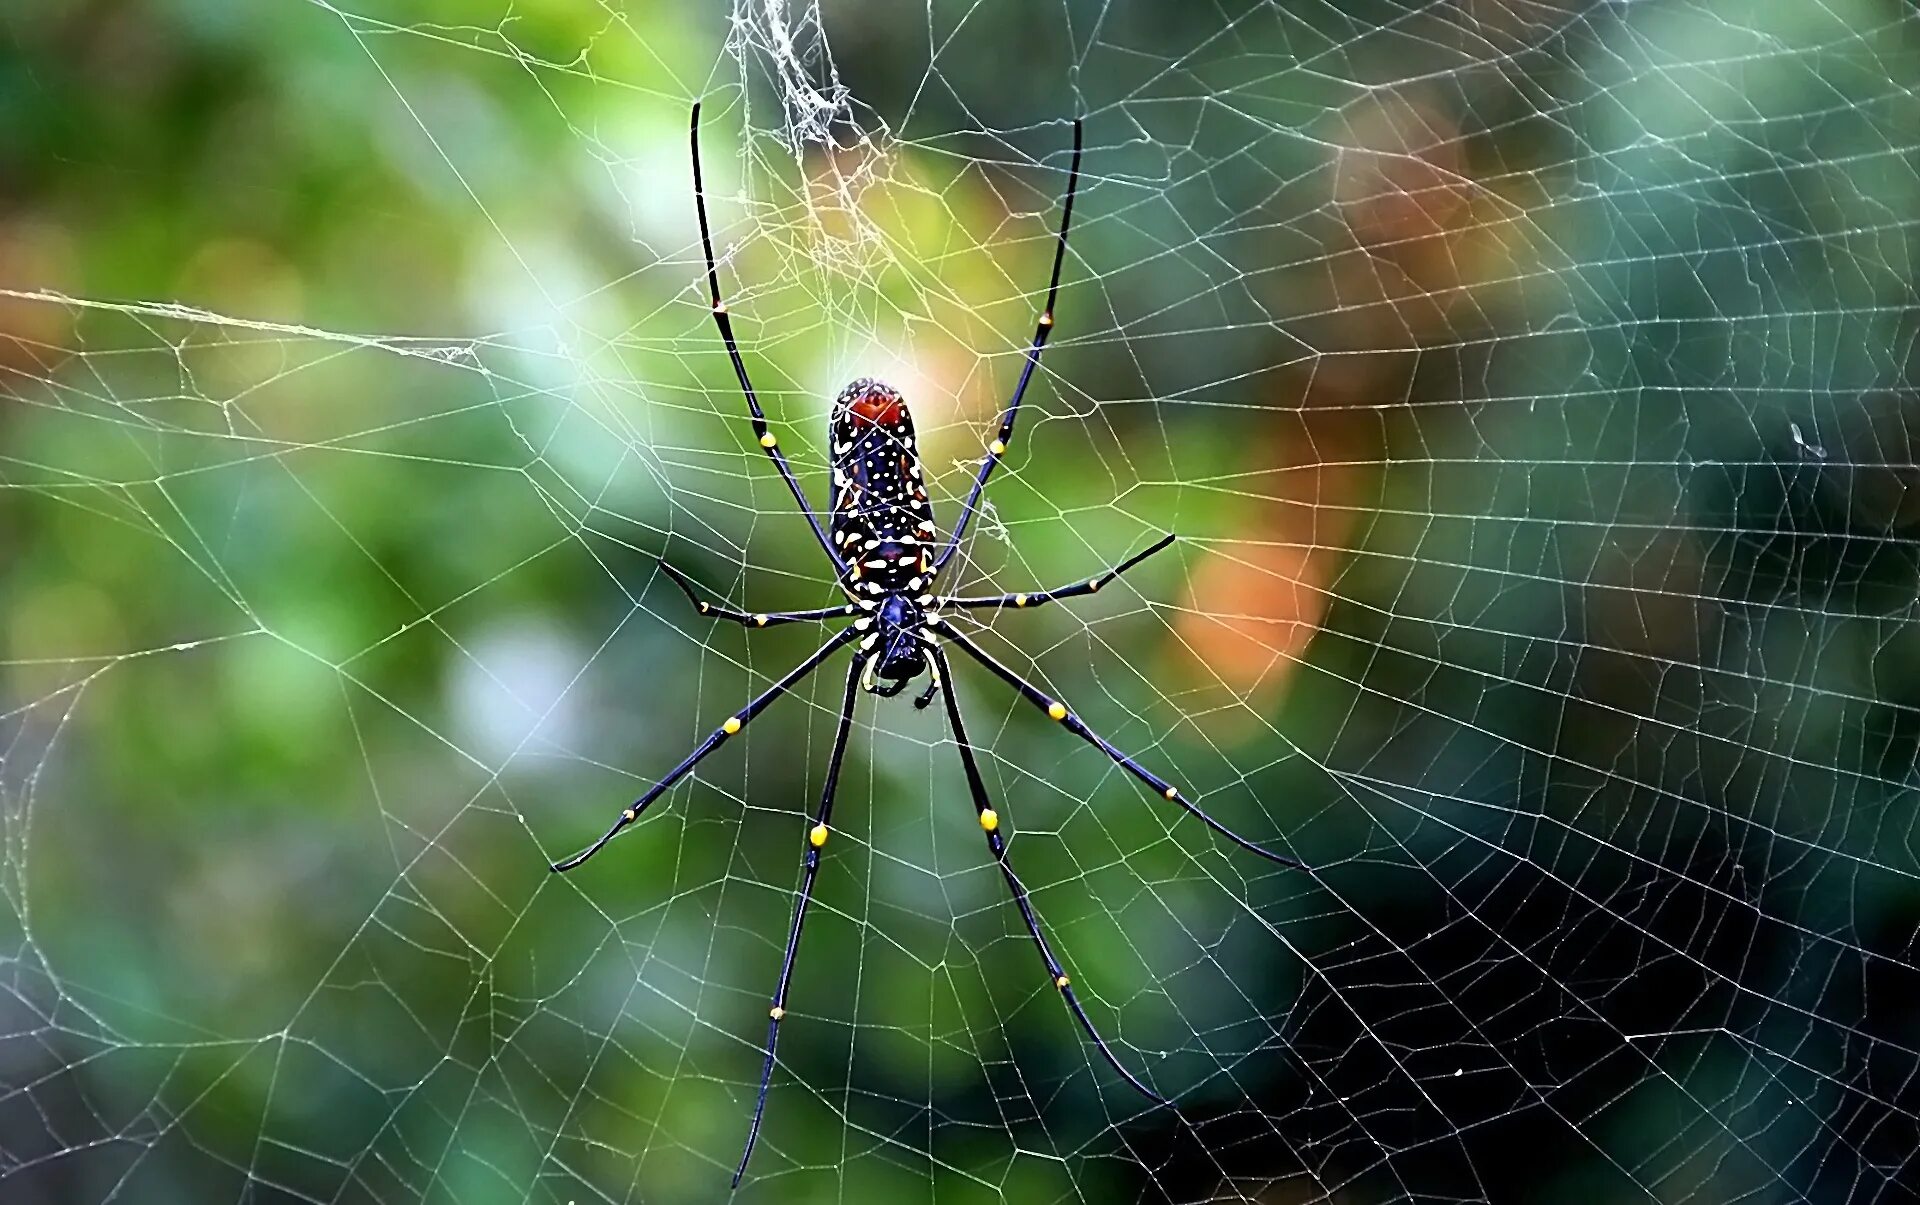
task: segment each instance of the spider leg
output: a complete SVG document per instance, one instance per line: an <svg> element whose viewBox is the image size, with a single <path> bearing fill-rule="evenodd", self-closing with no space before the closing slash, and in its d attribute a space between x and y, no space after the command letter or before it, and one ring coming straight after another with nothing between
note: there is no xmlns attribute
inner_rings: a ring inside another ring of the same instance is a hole
<svg viewBox="0 0 1920 1205"><path fill-rule="evenodd" d="M833 637L772 686L730 717L660 781L624 810L604 835L578 854L550 866L554 872L564 872L575 868L600 850L622 829L637 820L647 807L689 772L729 736L738 732L762 711L815 669L833 652L853 640L859 633L850 626Z"/></svg>
<svg viewBox="0 0 1920 1205"><path fill-rule="evenodd" d="M1073 151L1068 182L1045 306L1039 318L1019 379L1001 419L996 438L989 445L972 487L945 547L935 562L935 572L945 566L958 549L968 524L974 514L987 481L1011 439L1018 410L1054 324L1054 311L1067 242L1082 155L1082 123L1077 118L1073 124Z"/></svg>
<svg viewBox="0 0 1920 1205"><path fill-rule="evenodd" d="M811 898L822 853L830 831L828 826L841 765L848 741L860 679L860 667L857 660L850 669L815 825L808 831L802 883L797 896L777 987L773 996L758 1097L744 1151L732 1182L737 1189L754 1149L760 1131L775 1061L775 1050L806 912Z"/></svg>
<svg viewBox="0 0 1920 1205"><path fill-rule="evenodd" d="M1048 602L1092 594L1131 568L1171 545L1176 537L1170 532L1151 546L1090 579L1063 587L1038 592L969 597L948 597L940 599L939 606L967 609L1015 607L1022 608L1039 606Z"/></svg>
<svg viewBox="0 0 1920 1205"><path fill-rule="evenodd" d="M712 604L699 597L690 579L662 558L659 562L660 567L681 590L701 614L728 620L749 627L766 627L795 622L820 620L854 615L858 608L851 604L800 611L759 613L751 614L719 604Z"/></svg>
<svg viewBox="0 0 1920 1205"><path fill-rule="evenodd" d="M1235 844L1270 861L1289 868L1311 872L1310 868L1295 858L1272 851L1240 835L1212 817L1185 797L1177 788L1118 749L1090 729L1062 703L1051 698L996 659L945 621L936 620L929 625L1016 690L1025 698L1076 735L1098 748L1119 766Z"/></svg>
<svg viewBox="0 0 1920 1205"><path fill-rule="evenodd" d="M754 434L773 462L799 505L817 540L839 573L847 571L844 559L828 540L825 532L770 429L751 382L731 327L729 313L722 298L709 229L699 150L699 125L701 104L697 102L692 107L690 135L697 211L713 314L749 408Z"/></svg>
<svg viewBox="0 0 1920 1205"><path fill-rule="evenodd" d="M1108 1063L1137 1091L1156 1103L1171 1104L1127 1069L1100 1036L1073 990L1070 981L1052 951L1025 890L1010 863L1000 830L1000 819L991 802L966 734L955 693L950 689L944 692L945 706L983 833L1050 977L1071 1012ZM930 654L943 679L952 676L944 654L936 645Z"/></svg>
<svg viewBox="0 0 1920 1205"><path fill-rule="evenodd" d="M915 699L912 705L918 710L924 710L943 686L944 676L939 662L930 662L930 682ZM921 640L930 647L934 645L932 638L922 633Z"/></svg>

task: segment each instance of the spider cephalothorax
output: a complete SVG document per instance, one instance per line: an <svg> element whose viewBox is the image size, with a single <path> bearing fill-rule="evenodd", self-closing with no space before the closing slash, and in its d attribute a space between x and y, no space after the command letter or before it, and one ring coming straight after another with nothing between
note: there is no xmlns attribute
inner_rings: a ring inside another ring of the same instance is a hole
<svg viewBox="0 0 1920 1205"><path fill-rule="evenodd" d="M925 633L929 615L916 603L900 593L884 597L873 618L873 629L860 644L860 652L868 657L863 682L865 688L884 697L891 697L900 693L908 683L927 669L929 640ZM933 698L930 691L917 701L922 708Z"/></svg>
<svg viewBox="0 0 1920 1205"><path fill-rule="evenodd" d="M757 400L721 297L704 202L698 151L699 104L693 110L694 184L712 311L746 400L753 431L797 501L850 602L806 611L749 613L702 600L686 576L662 560L661 567L701 612L753 627L835 619L852 621L781 679L727 719L669 773L623 811L603 837L552 869L568 871L595 853L707 756L834 653L857 640L816 818L806 832L803 869L777 987L772 998L759 1093L744 1152L733 1180L738 1186L760 1130L800 936L819 866L859 688L890 698L925 671L932 679L915 703L923 708L940 692L982 831L1055 989L1102 1056L1135 1089L1158 1104L1166 1102L1123 1066L1095 1029L1041 928L1031 903L1011 866L998 813L991 804L953 692L940 689L951 676L943 642L958 648L1070 732L1091 744L1148 787L1241 847L1291 869L1302 863L1242 838L1184 797L1177 788L1090 730L1071 710L979 647L953 620L979 609L1025 608L1092 593L1174 541L1172 534L1092 578L1050 590L979 596L944 596L935 591L935 579L959 547L989 477L1007 449L1021 402L1051 330L1081 160L1081 127L1075 121L1073 155L1048 292L1020 376L949 537L940 541L926 489L910 412L900 393L875 379L854 380L836 399L829 422L832 481L825 529L794 476Z"/></svg>

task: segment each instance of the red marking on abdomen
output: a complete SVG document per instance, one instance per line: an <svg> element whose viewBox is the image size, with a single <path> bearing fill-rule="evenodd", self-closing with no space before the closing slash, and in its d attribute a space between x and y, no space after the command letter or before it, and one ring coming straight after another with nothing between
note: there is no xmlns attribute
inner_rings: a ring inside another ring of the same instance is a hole
<svg viewBox="0 0 1920 1205"><path fill-rule="evenodd" d="M904 403L899 397L876 393L868 393L853 401L849 407L852 414L861 419L874 424L889 424L897 422L904 410Z"/></svg>

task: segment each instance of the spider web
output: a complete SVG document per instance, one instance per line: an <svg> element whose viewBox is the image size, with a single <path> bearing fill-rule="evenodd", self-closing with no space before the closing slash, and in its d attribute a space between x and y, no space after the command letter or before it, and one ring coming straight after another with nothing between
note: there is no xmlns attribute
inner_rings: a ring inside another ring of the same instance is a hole
<svg viewBox="0 0 1920 1205"><path fill-rule="evenodd" d="M701 293L684 124L699 97L723 282L757 386L812 498L825 498L824 401L855 375L883 376L913 402L938 515L949 524L1026 348L1079 114L1088 144L1056 333L957 579L982 593L1079 581L1171 529L1180 542L1092 599L992 617L981 639L1226 823L1317 868L1294 874L1232 850L965 663L956 686L1024 881L1097 1026L1178 1111L1152 1108L1112 1075L1061 1008L981 841L941 712L862 698L746 1199L989 1201L1912 1200L1920 1060L1914 459L1915 17L1894 2L1021 5L736 3L729 15L578 2L422 6L361 3L30 10L0 17L18 128L0 140L18 183L0 213L0 552L7 566L0 730L0 1194L10 1201L681 1201L727 1197L844 670L832 662L578 872L546 872L822 636L811 625L747 634L694 616L654 563L660 553L736 606L829 604L831 575L753 437Z"/></svg>

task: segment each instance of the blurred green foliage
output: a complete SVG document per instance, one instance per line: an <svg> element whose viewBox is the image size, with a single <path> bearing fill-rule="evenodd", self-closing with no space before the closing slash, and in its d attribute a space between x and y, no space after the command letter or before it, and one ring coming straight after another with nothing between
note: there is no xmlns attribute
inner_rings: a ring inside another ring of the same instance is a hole
<svg viewBox="0 0 1920 1205"><path fill-rule="evenodd" d="M766 608L828 602L823 566L752 438L698 287L685 118L699 95L723 269L754 376L816 499L824 496L823 398L868 371L908 385L946 510L1017 367L1054 220L1069 115L1088 117L1088 168L1060 327L969 570L1005 588L1070 581L1172 527L1183 542L1098 599L994 622L993 642L1233 824L1324 869L1288 876L1225 852L977 674L957 685L1036 902L1102 1030L1182 1108L1143 1115L1063 1016L986 856L937 709L862 708L748 1193L763 1200L1879 1199L1859 1186L1910 1156L1915 997L1912 422L1913 16L1894 4L1561 6L1227 5L825 5L834 68L876 141L794 151L765 26L692 5L68 2L0 12L0 806L1 810L0 1193L12 1201L671 1201L721 1199L751 1106L764 1016L840 686L831 668L577 874L547 874L742 699L806 654L818 632L711 630L656 571L662 553L716 592Z"/></svg>

